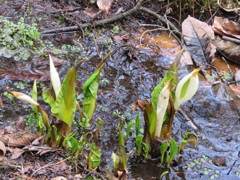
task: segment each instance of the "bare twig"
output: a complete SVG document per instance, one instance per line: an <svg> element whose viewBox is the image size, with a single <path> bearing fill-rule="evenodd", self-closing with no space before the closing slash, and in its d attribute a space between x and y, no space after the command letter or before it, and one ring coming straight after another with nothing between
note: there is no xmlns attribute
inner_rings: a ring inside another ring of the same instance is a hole
<svg viewBox="0 0 240 180"><path fill-rule="evenodd" d="M227 36L222 36L222 39L225 40L230 41L237 44L240 44L240 39L235 38Z"/></svg>
<svg viewBox="0 0 240 180"><path fill-rule="evenodd" d="M162 16L149 9L144 7L141 7L138 9L144 12L148 13L154 16L159 19L159 20L167 25L169 25L169 26L171 29L172 30L176 32L177 34L181 34L177 27L172 23L166 19Z"/></svg>
<svg viewBox="0 0 240 180"><path fill-rule="evenodd" d="M140 38L140 46L142 46L142 39L145 34L149 32L161 30L164 31L169 30L169 29L161 27L153 29L150 30L147 30L143 32Z"/></svg>

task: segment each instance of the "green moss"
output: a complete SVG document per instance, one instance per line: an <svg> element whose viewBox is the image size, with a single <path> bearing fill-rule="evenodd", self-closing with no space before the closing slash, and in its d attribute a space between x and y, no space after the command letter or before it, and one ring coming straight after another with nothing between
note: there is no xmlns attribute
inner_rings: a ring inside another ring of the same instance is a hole
<svg viewBox="0 0 240 180"><path fill-rule="evenodd" d="M1 55L7 58L12 58L12 57L16 60L28 60L32 53L33 54L40 53L44 47L42 42L40 38L39 37L40 33L37 28L37 24L35 24L29 25L24 23L24 18L20 18L20 20L16 24L0 16L0 24L1 22L0 29L0 55Z"/></svg>

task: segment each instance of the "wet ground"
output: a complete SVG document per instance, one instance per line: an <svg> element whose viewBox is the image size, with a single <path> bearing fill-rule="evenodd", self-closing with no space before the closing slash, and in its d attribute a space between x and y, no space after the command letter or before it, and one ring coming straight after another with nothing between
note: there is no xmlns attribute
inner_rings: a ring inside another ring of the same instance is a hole
<svg viewBox="0 0 240 180"><path fill-rule="evenodd" d="M43 37L44 43L48 45L45 52L54 52L56 57L60 58L58 69L63 78L71 65L84 58L88 59L78 70L77 90L78 98L82 99L81 90L82 85L95 69L101 57L113 49L125 45L109 58L102 71L96 111L93 119L102 118L105 124L101 136L101 145L103 156L102 165L100 169L104 172L106 168L111 165L110 156L117 147L117 126L120 120L113 112L118 111L122 114L131 113L126 121L134 119L137 113L132 111L132 107L137 99L150 99L153 88L158 84L177 55L180 49L177 41L165 32L153 31L142 35L148 28L139 26L137 19L131 18L126 21L99 28L84 30L85 36L78 32L49 35ZM240 174L240 98L228 86L221 83L213 85L206 81L202 81L195 96L181 107L181 113L177 114L174 121L173 136L179 142L185 133L191 131L195 132L199 139L199 144L196 149L186 148L183 157L179 159L178 165L169 169L169 174L165 175L162 179L240 179ZM48 68L48 57L35 55L28 62L16 62L11 59L1 58L0 75L1 94L3 94L6 86L21 92L30 93L33 79L38 79L40 89L49 83ZM47 7L52 8L50 3L39 2L39 4L30 3L20 7L12 2L5 2L0 7L2 16L15 20L25 14L27 22L35 21L44 29L67 25L59 23L59 19L51 14ZM167 170L160 167L157 161L144 161L136 156L131 156L128 165L130 173L129 178L134 179L159 179L162 173ZM0 114L0 120L3 127L16 120L20 116L24 116L31 112L31 108L16 100L3 95L2 98L4 107ZM186 66L180 70L180 78L189 72ZM128 152L134 147L133 143L127 142ZM223 163L217 157L224 157L227 163ZM55 53L57 48L68 53ZM233 71L240 66L232 65ZM117 26L121 27L118 31L113 28Z"/></svg>

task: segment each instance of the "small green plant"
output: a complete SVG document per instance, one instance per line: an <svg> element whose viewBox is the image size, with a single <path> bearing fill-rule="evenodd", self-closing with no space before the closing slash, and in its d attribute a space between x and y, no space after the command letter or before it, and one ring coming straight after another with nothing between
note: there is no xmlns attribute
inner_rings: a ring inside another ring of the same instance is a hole
<svg viewBox="0 0 240 180"><path fill-rule="evenodd" d="M117 25L116 26L115 25L111 31L115 34L119 34L122 28L121 26Z"/></svg>
<svg viewBox="0 0 240 180"><path fill-rule="evenodd" d="M37 28L37 24L35 24L29 25L24 23L24 18L20 18L20 19L17 24L6 19L2 17L0 17L0 55L2 55L5 57L9 58L13 57L16 60L26 60L30 57L32 53L38 53L42 51L43 47L42 41L39 37L40 33Z"/></svg>
<svg viewBox="0 0 240 180"><path fill-rule="evenodd" d="M115 154L114 152L112 153L113 171L115 177L121 179L126 179L127 175L127 168L128 156L126 152L125 142L123 129L124 127L124 120L121 119L118 128L119 126L118 133L118 146L117 151Z"/></svg>
<svg viewBox="0 0 240 180"><path fill-rule="evenodd" d="M142 136L136 137L136 145L139 153L144 152L139 149L144 146L144 151L147 147L148 152L152 157L160 155L161 163L166 162L168 167L169 167L171 163L184 148L186 143L189 143L188 139L192 135L195 139L195 144L197 143L197 139L196 134L192 133L185 135L180 147L175 142L171 137L172 126L175 114L179 108L182 103L192 98L196 92L198 88L198 81L199 83L198 74L200 68L196 69L186 76L178 83L178 69L177 65L181 55L179 55L174 63L173 63L161 82L153 89L151 101L138 101L138 105L142 110L144 114L145 127L144 128L144 135Z"/></svg>

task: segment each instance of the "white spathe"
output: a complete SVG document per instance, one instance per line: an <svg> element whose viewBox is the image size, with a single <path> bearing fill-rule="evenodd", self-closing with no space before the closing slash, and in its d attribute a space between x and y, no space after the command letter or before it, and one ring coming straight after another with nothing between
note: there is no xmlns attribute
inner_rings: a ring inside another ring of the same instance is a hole
<svg viewBox="0 0 240 180"><path fill-rule="evenodd" d="M175 98L174 105L175 110L179 110L178 109L182 103L192 98L196 92L198 88L199 80L198 72L199 72L201 68L196 68L198 69L195 69L190 73L183 78L181 79L176 88L175 94ZM183 86L184 88L185 83L189 83L186 90L185 89L185 93L182 98L181 96L181 92L183 91Z"/></svg>

